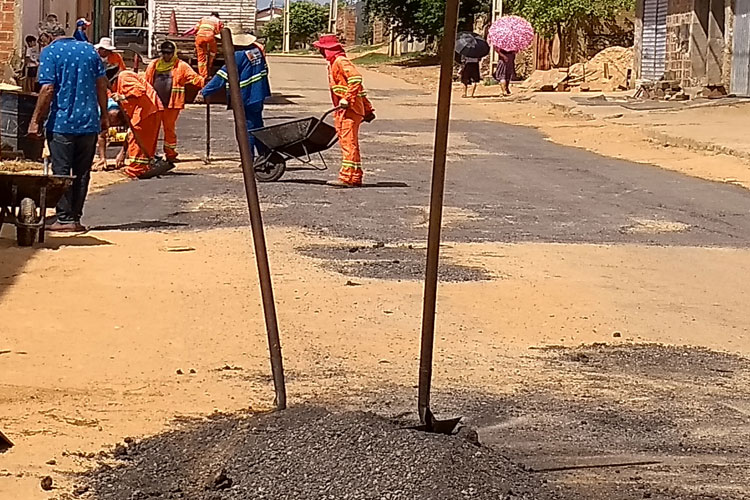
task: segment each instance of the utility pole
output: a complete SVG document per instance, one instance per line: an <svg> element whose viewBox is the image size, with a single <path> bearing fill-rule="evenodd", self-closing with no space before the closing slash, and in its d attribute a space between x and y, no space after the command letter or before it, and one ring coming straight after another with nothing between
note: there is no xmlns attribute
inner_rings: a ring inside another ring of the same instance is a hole
<svg viewBox="0 0 750 500"><path fill-rule="evenodd" d="M493 23L499 18L503 15L503 0L493 0L491 22ZM498 53L493 47L490 53L491 70L493 73L498 62Z"/></svg>
<svg viewBox="0 0 750 500"><path fill-rule="evenodd" d="M338 15L338 0L331 0L330 8L329 21L329 33L336 34L336 30Z"/></svg>
<svg viewBox="0 0 750 500"><path fill-rule="evenodd" d="M290 17L291 13L290 6L290 0L284 0L284 20L283 53L289 53L290 49Z"/></svg>

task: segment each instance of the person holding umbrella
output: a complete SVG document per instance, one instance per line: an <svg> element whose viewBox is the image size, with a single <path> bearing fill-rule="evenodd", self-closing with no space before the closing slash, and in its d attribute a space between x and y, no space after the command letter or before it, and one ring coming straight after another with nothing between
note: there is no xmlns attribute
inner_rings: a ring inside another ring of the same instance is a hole
<svg viewBox="0 0 750 500"><path fill-rule="evenodd" d="M499 82L504 95L511 96L510 83L515 74L515 67L516 51L506 51L501 49L497 49L498 57L498 63L494 75L495 80Z"/></svg>
<svg viewBox="0 0 750 500"><path fill-rule="evenodd" d="M459 34L456 45L456 51L461 57L462 67L460 73L460 77L461 81L464 86L463 99L468 97L469 87L472 87L471 98L475 96L477 85L481 80L480 62L482 58L488 55L490 51L489 45L477 34L470 32L463 32Z"/></svg>
<svg viewBox="0 0 750 500"><path fill-rule="evenodd" d="M493 77L502 85L504 95L510 95L510 83L515 72L515 60L516 54L528 48L533 42L535 34L532 25L526 20L517 16L503 16L495 21L488 31L488 40L495 49L499 56L499 61Z"/></svg>

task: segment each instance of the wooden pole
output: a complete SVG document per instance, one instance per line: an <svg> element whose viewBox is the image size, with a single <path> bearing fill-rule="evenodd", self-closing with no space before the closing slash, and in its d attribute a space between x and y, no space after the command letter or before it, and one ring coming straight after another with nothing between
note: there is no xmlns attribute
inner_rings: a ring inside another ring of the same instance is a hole
<svg viewBox="0 0 750 500"><path fill-rule="evenodd" d="M491 24L493 23L503 15L503 0L493 0L493 3L491 19ZM493 47L490 52L490 70L494 73L499 57L497 52Z"/></svg>
<svg viewBox="0 0 750 500"><path fill-rule="evenodd" d="M239 147L255 252L256 257L264 312L267 332L271 364L276 396L275 403L278 410L286 409L286 392L280 339L267 250L253 163L253 154L248 135L246 118L240 86L239 73L234 54L235 52L230 28L222 28L221 37L227 71L231 103L234 116L236 137Z"/></svg>
<svg viewBox="0 0 750 500"><path fill-rule="evenodd" d="M430 402L434 340L440 245L447 149L451 107L454 55L458 20L459 0L447 0L445 16L444 37L441 49L441 69L438 100L431 192L426 270L420 360L418 409L422 423L426 425L431 417Z"/></svg>

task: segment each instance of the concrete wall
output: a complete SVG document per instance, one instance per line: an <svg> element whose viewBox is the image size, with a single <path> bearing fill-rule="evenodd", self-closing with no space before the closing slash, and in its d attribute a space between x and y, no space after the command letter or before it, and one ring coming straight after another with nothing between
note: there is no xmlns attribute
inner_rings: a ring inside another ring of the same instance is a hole
<svg viewBox="0 0 750 500"><path fill-rule="evenodd" d="M42 1L38 0L24 0L22 6L22 36L30 35L37 36L38 32L38 24L41 18L42 6Z"/></svg>

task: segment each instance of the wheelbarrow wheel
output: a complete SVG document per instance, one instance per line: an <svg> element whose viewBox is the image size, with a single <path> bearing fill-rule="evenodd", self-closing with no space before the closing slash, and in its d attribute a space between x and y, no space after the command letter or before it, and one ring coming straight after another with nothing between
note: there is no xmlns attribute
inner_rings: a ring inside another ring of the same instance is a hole
<svg viewBox="0 0 750 500"><path fill-rule="evenodd" d="M258 181L265 183L278 181L284 174L286 170L286 162L283 160L272 160L260 165L255 165L255 176Z"/></svg>
<svg viewBox="0 0 750 500"><path fill-rule="evenodd" d="M33 199L25 198L21 201L18 215L17 222L21 224L30 225L36 223L36 214L37 208ZM24 247L29 247L33 245L36 239L38 229L26 226L17 226L17 241L19 246Z"/></svg>

